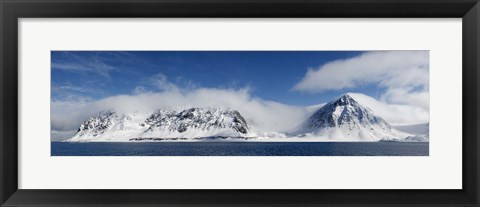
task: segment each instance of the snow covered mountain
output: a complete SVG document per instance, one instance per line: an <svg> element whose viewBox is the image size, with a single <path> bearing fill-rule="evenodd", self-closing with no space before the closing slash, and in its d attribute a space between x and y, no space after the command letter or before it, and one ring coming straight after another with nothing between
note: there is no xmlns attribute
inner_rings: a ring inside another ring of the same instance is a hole
<svg viewBox="0 0 480 207"><path fill-rule="evenodd" d="M295 129L294 133L302 137L318 137L326 140L339 141L378 141L384 139L401 139L409 136L409 134L399 131L394 128L382 118L374 113L372 110L361 105L349 94L345 94L339 98L332 101L326 104L304 121Z"/></svg>
<svg viewBox="0 0 480 207"><path fill-rule="evenodd" d="M90 136L95 137L103 134L107 130L113 126L117 121L117 116L115 112L108 110L110 111L104 111L97 114L83 122L78 129L77 133L74 135L77 137L81 137Z"/></svg>
<svg viewBox="0 0 480 207"><path fill-rule="evenodd" d="M248 132L249 128L245 120L239 112L235 110L207 109L202 108L191 108L179 112L171 110L159 109L149 116L141 126L148 127L143 135L151 137L170 137L189 138L204 137L219 136L244 137Z"/></svg>
<svg viewBox="0 0 480 207"><path fill-rule="evenodd" d="M80 142L109 141L138 141L189 140L202 140L215 138L236 140L243 139L262 141L388 141L411 142L428 142L428 124L409 126L405 125L392 127L386 120L372 110L361 103L368 103L372 102L358 101L357 97L362 100L360 95L348 93L327 103L309 107L310 115L293 130L288 132L271 131L258 129L253 120L249 122L252 126L248 125L246 119L236 110L213 108L184 108L180 109L162 108L158 109L152 113L141 113L137 112L125 114L110 110L99 113L89 118L82 123L75 135L66 141Z"/></svg>
<svg viewBox="0 0 480 207"><path fill-rule="evenodd" d="M88 119L81 124L76 134L66 141L128 141L151 140L195 139L209 137L247 137L249 134L249 128L245 120L239 112L235 110L226 110L214 108L190 108L182 110L166 109L159 109L149 115L135 114L119 114L111 110L99 113Z"/></svg>

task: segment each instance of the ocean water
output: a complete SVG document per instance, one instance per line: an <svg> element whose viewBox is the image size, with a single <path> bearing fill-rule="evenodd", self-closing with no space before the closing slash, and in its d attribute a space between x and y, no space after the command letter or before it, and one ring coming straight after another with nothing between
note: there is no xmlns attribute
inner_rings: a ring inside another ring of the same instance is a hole
<svg viewBox="0 0 480 207"><path fill-rule="evenodd" d="M412 143L390 142L285 142L101 142L81 143L59 142L51 142L51 156L429 156L429 143Z"/></svg>

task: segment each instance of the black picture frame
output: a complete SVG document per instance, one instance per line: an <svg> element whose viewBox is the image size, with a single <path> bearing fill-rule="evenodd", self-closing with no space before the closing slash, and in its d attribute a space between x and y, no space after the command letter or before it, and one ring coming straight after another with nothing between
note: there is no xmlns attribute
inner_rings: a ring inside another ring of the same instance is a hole
<svg viewBox="0 0 480 207"><path fill-rule="evenodd" d="M479 185L479 108L480 10L479 0L250 0L120 0L116 1L100 0L0 0L1 55L0 116L0 200L1 206L476 206L480 206ZM58 18L64 18L108 18L169 17L209 18L260 17L328 18L332 17L371 18L399 17L404 18L462 18L462 33L463 60L462 77L463 155L463 189L459 190L271 190L26 190L18 189L18 79L18 18Z"/></svg>

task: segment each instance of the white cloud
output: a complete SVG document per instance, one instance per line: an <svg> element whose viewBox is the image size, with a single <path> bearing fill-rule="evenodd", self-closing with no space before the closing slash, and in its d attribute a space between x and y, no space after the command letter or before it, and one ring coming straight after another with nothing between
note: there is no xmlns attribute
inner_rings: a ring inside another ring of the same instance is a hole
<svg viewBox="0 0 480 207"><path fill-rule="evenodd" d="M301 81L294 86L292 90L314 93L323 92L329 90L333 90L348 89L369 84L375 84L386 91L382 96L382 100L390 103L409 104L424 108L428 110L429 106L428 88L429 80L429 51L388 51L378 52L367 52L355 57L347 59L333 61L325 64L315 69L309 69Z"/></svg>
<svg viewBox="0 0 480 207"><path fill-rule="evenodd" d="M387 104L383 102L366 95L357 93L349 93L355 100L363 106L370 108L373 112L386 120L390 124L395 125L416 124L425 123L429 122L429 111L421 107L414 106L410 105L398 104Z"/></svg>
<svg viewBox="0 0 480 207"><path fill-rule="evenodd" d="M148 90L143 86L137 86L133 91L134 94L140 94L148 92Z"/></svg>
<svg viewBox="0 0 480 207"><path fill-rule="evenodd" d="M163 91L174 91L179 90L177 86L174 84L168 81L167 76L161 73L158 73L150 78L150 82L160 90Z"/></svg>
<svg viewBox="0 0 480 207"><path fill-rule="evenodd" d="M415 106L420 107L427 110L428 112L430 99L429 93L430 92L426 90L416 91L408 91L407 89L403 88L392 88L388 90L382 95L380 100L384 102L411 105Z"/></svg>

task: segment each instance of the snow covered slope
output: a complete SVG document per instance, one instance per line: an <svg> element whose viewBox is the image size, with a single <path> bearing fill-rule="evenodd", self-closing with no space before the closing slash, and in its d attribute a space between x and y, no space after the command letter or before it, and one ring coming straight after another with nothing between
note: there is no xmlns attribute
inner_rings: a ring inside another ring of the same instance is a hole
<svg viewBox="0 0 480 207"><path fill-rule="evenodd" d="M404 138L410 135L399 131L394 128L383 119L368 108L361 106L350 94L346 94L328 103L315 112L315 113L299 125L294 132L297 136L304 137L312 137L335 141L378 141L383 139Z"/></svg>
<svg viewBox="0 0 480 207"><path fill-rule="evenodd" d="M209 137L247 137L249 134L249 129L245 120L239 112L234 110L226 110L214 108L191 108L182 110L166 109L159 109L149 115L135 114L118 114L112 110L99 113L83 122L74 136L66 141L119 141L142 140L167 139L189 139Z"/></svg>

